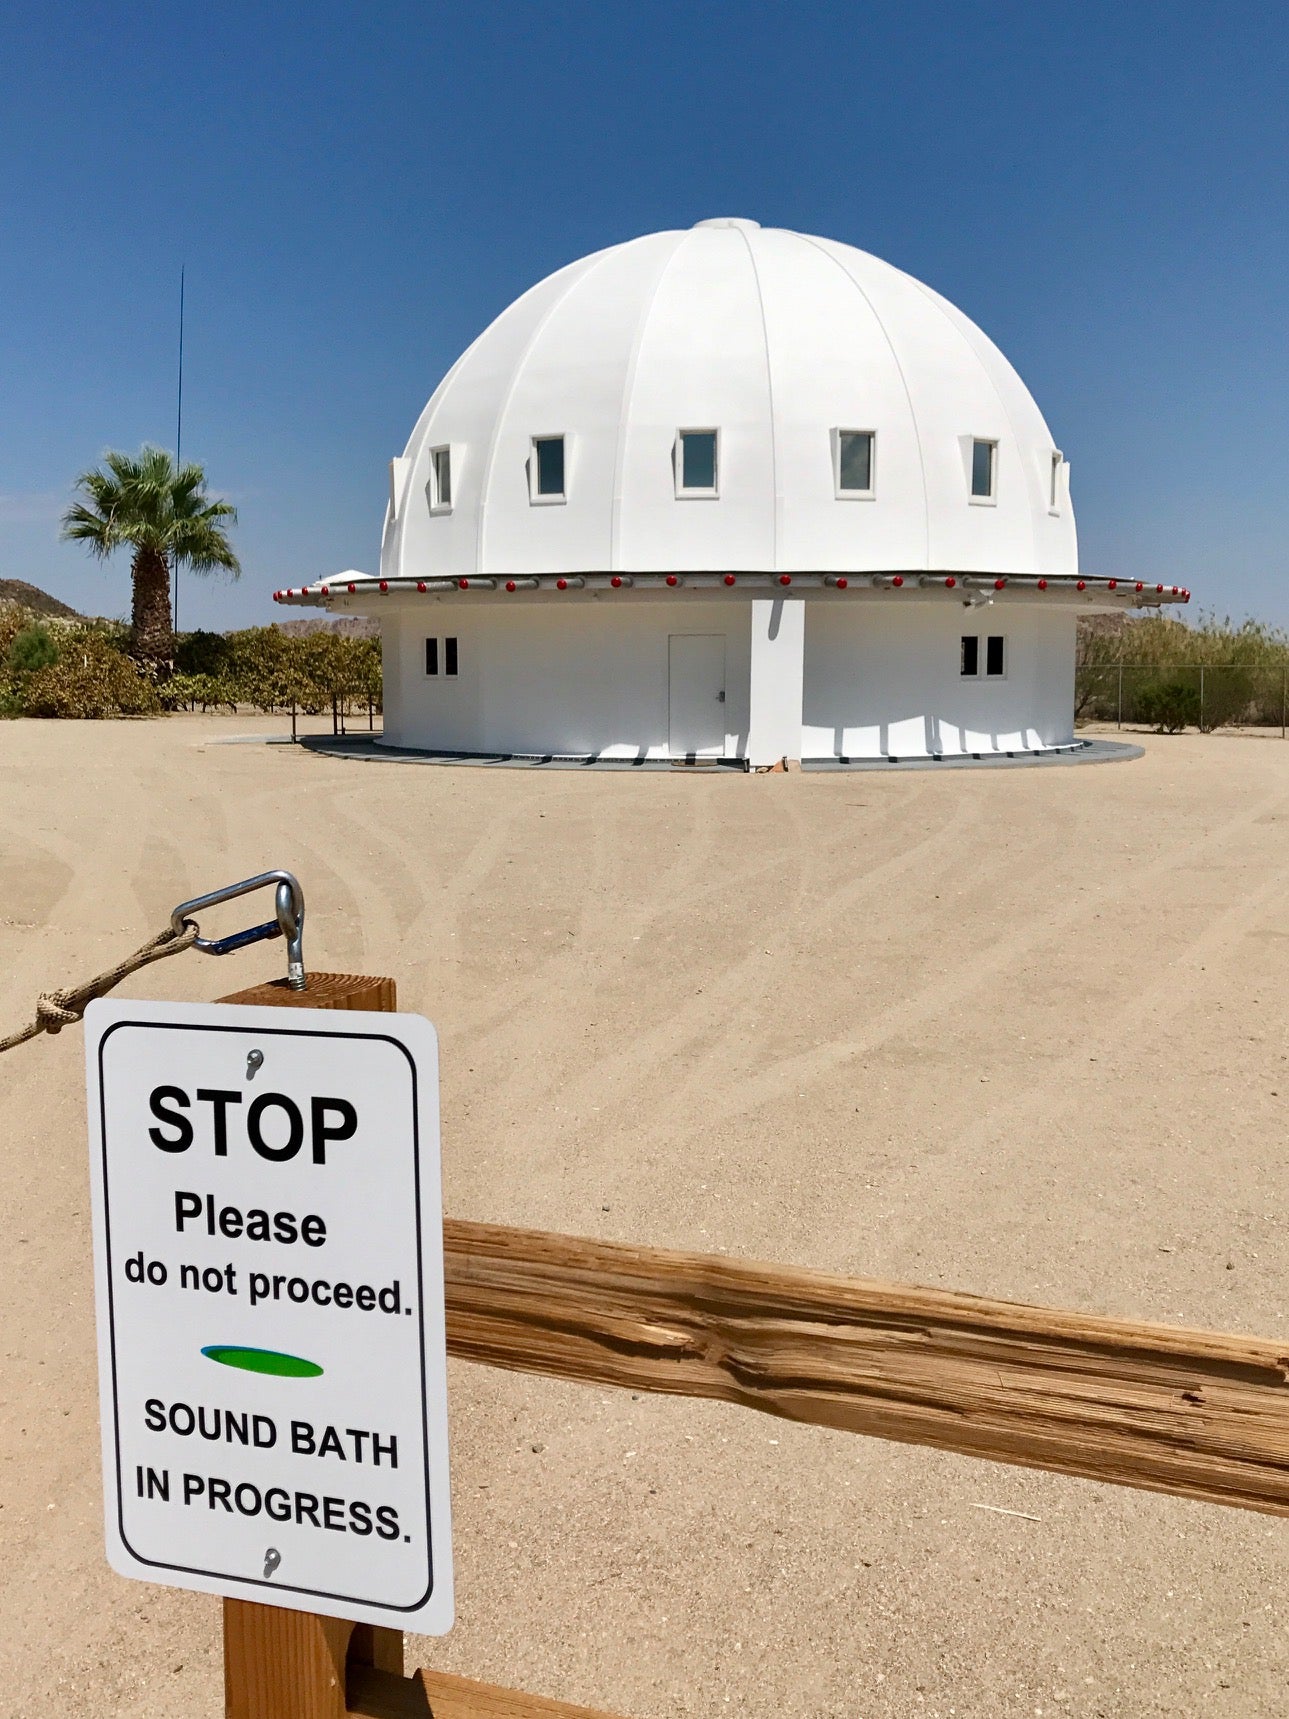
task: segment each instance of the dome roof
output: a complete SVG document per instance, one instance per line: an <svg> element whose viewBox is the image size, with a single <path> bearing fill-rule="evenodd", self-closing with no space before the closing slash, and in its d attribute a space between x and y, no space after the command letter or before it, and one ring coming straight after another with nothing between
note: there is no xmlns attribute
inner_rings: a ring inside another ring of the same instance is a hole
<svg viewBox="0 0 1289 1719"><path fill-rule="evenodd" d="M381 566L385 577L672 571L862 572L908 570L1062 574L1077 570L1076 538L1065 468L1039 409L1011 365L974 323L929 287L868 253L840 243L727 216L637 238L573 262L524 293L477 338L440 383L393 470ZM678 470L680 431L716 432L717 483L684 494ZM846 490L838 477L839 437L846 431L872 434L869 491ZM562 495L538 494L534 438L563 438ZM992 442L992 496L972 496L973 448ZM445 449L448 457L435 474L432 453Z"/></svg>

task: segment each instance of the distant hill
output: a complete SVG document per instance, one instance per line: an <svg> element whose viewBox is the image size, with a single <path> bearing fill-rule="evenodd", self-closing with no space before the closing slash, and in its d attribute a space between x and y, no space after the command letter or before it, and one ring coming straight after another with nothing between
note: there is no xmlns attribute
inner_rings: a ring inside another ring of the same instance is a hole
<svg viewBox="0 0 1289 1719"><path fill-rule="evenodd" d="M289 636L301 636L320 631L327 631L351 638L371 638L380 636L380 625L378 621L365 617L331 617L319 616L274 623L276 629Z"/></svg>
<svg viewBox="0 0 1289 1719"><path fill-rule="evenodd" d="M80 619L79 612L30 583L21 580L0 578L0 603L14 603L37 614L54 618Z"/></svg>

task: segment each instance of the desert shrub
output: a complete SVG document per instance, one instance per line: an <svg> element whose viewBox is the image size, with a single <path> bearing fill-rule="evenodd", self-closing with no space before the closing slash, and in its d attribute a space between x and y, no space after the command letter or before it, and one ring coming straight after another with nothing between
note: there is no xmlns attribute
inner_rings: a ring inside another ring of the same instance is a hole
<svg viewBox="0 0 1289 1719"><path fill-rule="evenodd" d="M29 675L21 692L23 712L28 716L95 719L126 715L154 715L162 709L155 686L132 662L103 637L88 628L66 642L57 662Z"/></svg>
<svg viewBox="0 0 1289 1719"><path fill-rule="evenodd" d="M1200 711L1200 700L1198 686L1174 679L1155 681L1137 690L1135 701L1137 719L1154 726L1158 732L1176 733L1188 726L1198 726Z"/></svg>
<svg viewBox="0 0 1289 1719"><path fill-rule="evenodd" d="M182 673L174 675L157 687L162 706L167 710L225 708L235 713L239 702L236 685L224 676L205 673Z"/></svg>
<svg viewBox="0 0 1289 1719"><path fill-rule="evenodd" d="M1076 717L1080 720L1114 720L1120 712L1119 697L1122 686L1124 720L1147 720L1139 701L1144 692L1156 697L1161 683L1193 685L1196 696L1195 724L1207 730L1230 723L1280 724L1289 696L1289 634L1250 619L1236 626L1230 619L1202 615L1193 624L1163 614L1091 616L1080 621L1076 681ZM1204 668L1203 708L1199 699L1199 669Z"/></svg>
<svg viewBox="0 0 1289 1719"><path fill-rule="evenodd" d="M38 622L33 622L14 634L7 651L5 661L10 675L20 677L51 666L59 660L59 648L47 626Z"/></svg>

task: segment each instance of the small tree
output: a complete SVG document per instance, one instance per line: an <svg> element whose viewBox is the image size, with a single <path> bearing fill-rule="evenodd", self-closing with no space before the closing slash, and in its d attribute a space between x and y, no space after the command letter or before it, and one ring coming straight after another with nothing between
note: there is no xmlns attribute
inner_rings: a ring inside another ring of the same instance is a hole
<svg viewBox="0 0 1289 1719"><path fill-rule="evenodd" d="M170 661L174 650L170 586L170 568L182 564L201 574L221 570L236 578L241 569L224 527L236 521L236 511L229 503L208 498L203 467L192 462L177 468L169 453L148 445L136 456L110 450L103 458L103 468L86 471L76 480L80 498L64 513L62 538L87 543L95 556L103 560L124 545L133 548L131 652L155 667Z"/></svg>

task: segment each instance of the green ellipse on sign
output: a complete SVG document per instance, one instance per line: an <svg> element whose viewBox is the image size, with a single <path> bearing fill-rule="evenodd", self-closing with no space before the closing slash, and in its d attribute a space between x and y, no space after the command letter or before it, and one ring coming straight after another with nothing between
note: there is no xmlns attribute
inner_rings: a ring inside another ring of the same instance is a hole
<svg viewBox="0 0 1289 1719"><path fill-rule="evenodd" d="M275 1351L235 1345L211 1345L202 1347L201 1353L215 1362L234 1368L278 1377L313 1378L323 1375L322 1367L306 1359Z"/></svg>

